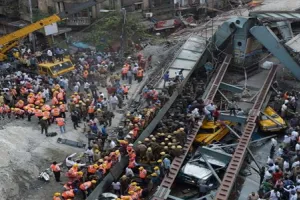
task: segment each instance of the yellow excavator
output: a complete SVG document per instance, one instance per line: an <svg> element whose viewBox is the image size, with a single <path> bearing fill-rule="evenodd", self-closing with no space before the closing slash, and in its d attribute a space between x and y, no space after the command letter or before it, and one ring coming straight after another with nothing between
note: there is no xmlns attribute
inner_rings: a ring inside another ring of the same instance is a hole
<svg viewBox="0 0 300 200"><path fill-rule="evenodd" d="M19 40L27 36L31 33L45 27L46 26L61 21L65 19L70 15L80 12L80 11L88 8L93 6L97 4L97 0L90 0L88 1L83 3L67 11L67 10L40 20L27 26L16 31L8 34L4 36L0 37L0 61L7 59L7 57L6 53L11 49L17 45Z"/></svg>

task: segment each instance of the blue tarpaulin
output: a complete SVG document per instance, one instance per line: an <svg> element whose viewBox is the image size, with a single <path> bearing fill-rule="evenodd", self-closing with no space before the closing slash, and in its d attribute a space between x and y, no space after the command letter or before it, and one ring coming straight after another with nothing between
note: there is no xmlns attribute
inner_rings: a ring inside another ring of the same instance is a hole
<svg viewBox="0 0 300 200"><path fill-rule="evenodd" d="M78 48L82 48L85 49L90 48L90 46L84 43L80 42L73 42L72 45Z"/></svg>

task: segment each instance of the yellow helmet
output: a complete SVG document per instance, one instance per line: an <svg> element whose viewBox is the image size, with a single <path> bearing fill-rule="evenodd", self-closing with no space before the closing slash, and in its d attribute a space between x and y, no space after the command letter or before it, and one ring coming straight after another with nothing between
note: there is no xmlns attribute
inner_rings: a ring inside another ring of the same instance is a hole
<svg viewBox="0 0 300 200"><path fill-rule="evenodd" d="M141 166L140 168L139 166L139 170L143 170L145 168Z"/></svg>
<svg viewBox="0 0 300 200"><path fill-rule="evenodd" d="M52 108L55 108L55 106L52 106Z"/></svg>
<svg viewBox="0 0 300 200"><path fill-rule="evenodd" d="M74 95L77 95L79 93L75 92Z"/></svg>
<svg viewBox="0 0 300 200"><path fill-rule="evenodd" d="M59 104L63 104L63 102L59 102Z"/></svg>
<svg viewBox="0 0 300 200"><path fill-rule="evenodd" d="M76 173L79 175L83 175L83 173L84 172L80 171Z"/></svg>
<svg viewBox="0 0 300 200"><path fill-rule="evenodd" d="M154 170L158 170L159 168L160 167L156 166L155 165Z"/></svg>
<svg viewBox="0 0 300 200"><path fill-rule="evenodd" d="M134 192L135 191L128 191L128 194L132 195Z"/></svg>
<svg viewBox="0 0 300 200"><path fill-rule="evenodd" d="M11 108L12 111L16 109L15 108Z"/></svg>
<svg viewBox="0 0 300 200"><path fill-rule="evenodd" d="M137 182L132 182L131 184L132 186L136 186L137 184Z"/></svg>
<svg viewBox="0 0 300 200"><path fill-rule="evenodd" d="M72 167L78 167L78 164L76 163L72 165L74 166Z"/></svg>
<svg viewBox="0 0 300 200"><path fill-rule="evenodd" d="M96 164L93 165L94 168L98 168L99 166Z"/></svg>
<svg viewBox="0 0 300 200"><path fill-rule="evenodd" d="M101 109L97 109L98 112L101 112Z"/></svg>
<svg viewBox="0 0 300 200"><path fill-rule="evenodd" d="M97 149L96 148L95 153L99 153L99 150Z"/></svg>
<svg viewBox="0 0 300 200"><path fill-rule="evenodd" d="M38 106L34 107L37 109L40 107Z"/></svg>
<svg viewBox="0 0 300 200"><path fill-rule="evenodd" d="M161 156L165 155L165 152L161 152L160 155L163 155Z"/></svg>
<svg viewBox="0 0 300 200"><path fill-rule="evenodd" d="M155 176L154 177L158 175L156 173L152 173L151 176Z"/></svg>
<svg viewBox="0 0 300 200"><path fill-rule="evenodd" d="M91 183L96 184L97 181L96 180L92 180Z"/></svg>
<svg viewBox="0 0 300 200"><path fill-rule="evenodd" d="M57 192L53 195L56 197L62 196L61 195L61 193Z"/></svg>
<svg viewBox="0 0 300 200"><path fill-rule="evenodd" d="M99 163L103 163L104 162L103 159L99 159L98 161Z"/></svg>
<svg viewBox="0 0 300 200"><path fill-rule="evenodd" d="M83 103L81 99L79 102L79 103Z"/></svg>
<svg viewBox="0 0 300 200"><path fill-rule="evenodd" d="M162 159L160 159L156 162L161 163L162 161Z"/></svg>

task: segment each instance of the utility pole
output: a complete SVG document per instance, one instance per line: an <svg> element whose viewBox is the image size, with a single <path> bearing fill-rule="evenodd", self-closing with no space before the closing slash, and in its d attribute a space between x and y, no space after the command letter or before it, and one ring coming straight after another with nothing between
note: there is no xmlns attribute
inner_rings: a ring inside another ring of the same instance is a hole
<svg viewBox="0 0 300 200"><path fill-rule="evenodd" d="M32 5L32 1L30 0L28 0L28 4L30 17L30 22L33 23L33 18ZM30 33L32 34L29 34L29 40L30 38L32 43L33 49L34 53L35 52L35 48L36 50L35 45L35 37L34 33Z"/></svg>
<svg viewBox="0 0 300 200"><path fill-rule="evenodd" d="M120 48L121 52L120 51L121 55L121 59L123 63L124 60L124 52L126 40L126 33L125 29L126 23L126 12L125 8L122 8L121 10L123 18L122 28L121 39L121 50Z"/></svg>

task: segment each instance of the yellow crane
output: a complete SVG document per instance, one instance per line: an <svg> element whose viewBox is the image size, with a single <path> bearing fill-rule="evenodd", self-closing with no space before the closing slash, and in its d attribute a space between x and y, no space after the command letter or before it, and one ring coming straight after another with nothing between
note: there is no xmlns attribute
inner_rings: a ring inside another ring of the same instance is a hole
<svg viewBox="0 0 300 200"><path fill-rule="evenodd" d="M90 0L77 6L69 10L64 11L60 13L56 14L40 20L27 26L16 31L8 34L4 36L0 37L0 48L1 46L0 53L0 61L2 61L6 59L7 58L6 53L8 51L12 48L17 45L19 40L27 36L31 33L45 27L46 26L61 21L66 18L70 15L80 12L80 11L88 8L93 6L97 4L97 0Z"/></svg>

